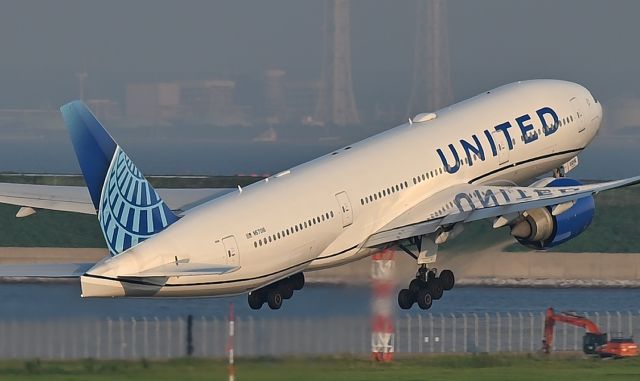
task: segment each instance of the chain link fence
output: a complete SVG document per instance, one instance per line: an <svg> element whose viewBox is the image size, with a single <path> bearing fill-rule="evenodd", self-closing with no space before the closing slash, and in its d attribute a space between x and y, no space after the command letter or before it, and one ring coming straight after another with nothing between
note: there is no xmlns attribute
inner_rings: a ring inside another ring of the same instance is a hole
<svg viewBox="0 0 640 381"><path fill-rule="evenodd" d="M81 319L0 321L0 359L80 359L84 358L107 359L161 359L185 357L221 358L226 356L230 322L224 318L195 316L182 318L87 318ZM543 336L544 313L517 312L513 313L402 314L395 317L395 331L389 338L393 352L411 354L428 353L535 352L540 349ZM371 323L368 317L276 318L237 317L235 321L234 351L236 357L333 355L338 354L365 355L371 353L372 340ZM640 334L640 312L621 311L583 314L611 336L620 333L627 336ZM565 324L555 324L554 351L581 351L584 329Z"/></svg>

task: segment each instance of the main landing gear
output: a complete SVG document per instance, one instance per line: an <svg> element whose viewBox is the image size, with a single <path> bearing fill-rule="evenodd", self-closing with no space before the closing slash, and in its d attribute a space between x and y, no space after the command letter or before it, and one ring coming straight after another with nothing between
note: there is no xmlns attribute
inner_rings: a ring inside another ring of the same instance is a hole
<svg viewBox="0 0 640 381"><path fill-rule="evenodd" d="M411 281L408 289L402 289L398 295L398 303L401 309L410 309L416 302L420 308L425 310L431 307L433 300L437 300L441 298L445 290L450 290L454 287L455 279L453 272L450 270L445 270L441 271L438 277L436 269L428 269L424 263L417 271L416 278Z"/></svg>
<svg viewBox="0 0 640 381"><path fill-rule="evenodd" d="M281 280L257 290L252 291L248 295L248 303L250 307L255 310L259 310L263 305L266 302L270 308L275 310L280 308L284 300L292 297L294 292L302 289L305 283L305 279L302 272Z"/></svg>

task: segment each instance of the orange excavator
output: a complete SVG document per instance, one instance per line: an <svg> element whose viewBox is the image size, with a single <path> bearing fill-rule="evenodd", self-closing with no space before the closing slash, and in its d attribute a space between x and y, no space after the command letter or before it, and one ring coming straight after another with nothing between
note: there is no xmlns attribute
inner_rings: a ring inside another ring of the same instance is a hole
<svg viewBox="0 0 640 381"><path fill-rule="evenodd" d="M585 354L592 355L597 355L602 358L611 357L616 358L631 357L638 356L638 347L632 338L614 337L609 342L607 333L602 333L597 325L587 318L572 313L564 312L556 314L552 308L548 308L546 312L544 332L543 348L542 349L544 353L550 353L553 342L554 326L556 322L560 322L584 328L587 331L583 337L583 350Z"/></svg>

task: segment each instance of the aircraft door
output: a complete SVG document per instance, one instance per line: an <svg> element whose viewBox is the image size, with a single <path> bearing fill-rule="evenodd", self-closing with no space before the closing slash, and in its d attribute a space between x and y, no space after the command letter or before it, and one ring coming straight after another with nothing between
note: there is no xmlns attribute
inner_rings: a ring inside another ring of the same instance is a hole
<svg viewBox="0 0 640 381"><path fill-rule="evenodd" d="M352 224L353 220L353 215L350 201L346 192L341 192L335 195L340 208L340 211L342 215L343 227L346 227Z"/></svg>
<svg viewBox="0 0 640 381"><path fill-rule="evenodd" d="M222 241L225 251L225 258L228 265L239 266L239 253L237 243L234 236L229 236L222 239Z"/></svg>
<svg viewBox="0 0 640 381"><path fill-rule="evenodd" d="M499 131L494 131L492 135L496 148L498 155L499 164L501 165L509 162L509 147L503 132Z"/></svg>

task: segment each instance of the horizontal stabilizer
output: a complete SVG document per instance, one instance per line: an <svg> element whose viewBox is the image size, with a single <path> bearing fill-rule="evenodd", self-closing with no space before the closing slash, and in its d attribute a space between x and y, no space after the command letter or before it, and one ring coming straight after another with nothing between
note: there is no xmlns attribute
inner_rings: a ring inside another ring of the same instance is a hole
<svg viewBox="0 0 640 381"><path fill-rule="evenodd" d="M96 264L94 263L66 263L62 264L22 264L0 265L0 278L14 278L18 279L23 278L78 278Z"/></svg>
<svg viewBox="0 0 640 381"><path fill-rule="evenodd" d="M216 265L209 264L187 263L182 263L171 263L160 266L134 274L119 275L120 278L136 278L161 277L199 276L208 275L219 275L235 271L239 269L239 266Z"/></svg>

